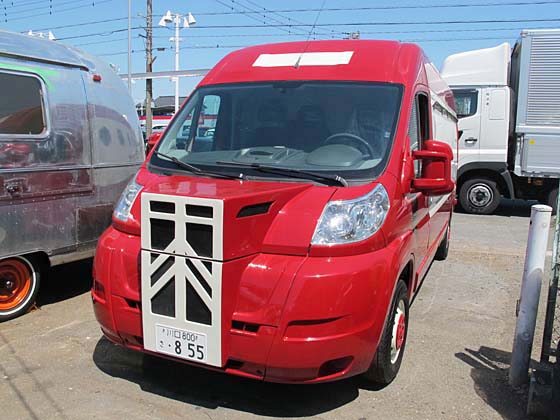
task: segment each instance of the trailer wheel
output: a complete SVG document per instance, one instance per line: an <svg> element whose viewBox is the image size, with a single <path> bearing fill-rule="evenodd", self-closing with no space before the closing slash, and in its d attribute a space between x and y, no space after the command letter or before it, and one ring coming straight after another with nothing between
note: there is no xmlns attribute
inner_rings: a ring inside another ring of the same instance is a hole
<svg viewBox="0 0 560 420"><path fill-rule="evenodd" d="M391 311L388 317L377 351L369 368L363 375L367 381L383 386L387 385L393 381L399 370L402 360L405 348L408 327L409 309L409 303L406 284L403 280L399 280L397 284L391 307Z"/></svg>
<svg viewBox="0 0 560 420"><path fill-rule="evenodd" d="M29 259L22 257L14 257L0 260L0 322L14 318L26 313L35 301L39 289L40 279L40 274L38 270Z"/></svg>
<svg viewBox="0 0 560 420"><path fill-rule="evenodd" d="M558 188L556 188L551 190L548 194L547 203L553 210L552 209L552 213L554 216L557 212L557 206Z"/></svg>
<svg viewBox="0 0 560 420"><path fill-rule="evenodd" d="M491 214L495 211L499 204L501 195L498 189L496 182L486 178L477 178L468 180L462 184L459 194L459 199L461 206L467 213L476 214Z"/></svg>

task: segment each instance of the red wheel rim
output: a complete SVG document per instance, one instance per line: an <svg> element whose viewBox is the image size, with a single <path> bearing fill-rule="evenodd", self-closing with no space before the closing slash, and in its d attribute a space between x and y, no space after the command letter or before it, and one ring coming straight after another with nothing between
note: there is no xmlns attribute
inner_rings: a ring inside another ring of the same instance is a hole
<svg viewBox="0 0 560 420"><path fill-rule="evenodd" d="M29 294L31 287L33 274L28 265L21 260L17 259L9 259L0 262L0 311L9 311L21 304Z"/></svg>
<svg viewBox="0 0 560 420"><path fill-rule="evenodd" d="M395 310L392 326L392 334L390 346L390 360L392 364L396 363L400 356L406 337L406 309L404 300L400 300Z"/></svg>
<svg viewBox="0 0 560 420"><path fill-rule="evenodd" d="M406 324L405 315L401 314L398 320L396 335L396 348L399 349L401 348L404 341L406 328Z"/></svg>

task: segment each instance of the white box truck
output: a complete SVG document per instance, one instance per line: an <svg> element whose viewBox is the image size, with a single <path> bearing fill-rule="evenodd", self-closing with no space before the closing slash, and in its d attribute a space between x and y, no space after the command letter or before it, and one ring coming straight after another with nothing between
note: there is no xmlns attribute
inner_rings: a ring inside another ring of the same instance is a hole
<svg viewBox="0 0 560 420"><path fill-rule="evenodd" d="M459 149L458 188L459 202L465 211L476 214L492 214L499 205L500 197L530 199L537 200L555 207L560 175L560 30L524 30L512 50L508 42L493 48L470 51L449 56L444 62L441 74L453 90L459 122Z"/></svg>

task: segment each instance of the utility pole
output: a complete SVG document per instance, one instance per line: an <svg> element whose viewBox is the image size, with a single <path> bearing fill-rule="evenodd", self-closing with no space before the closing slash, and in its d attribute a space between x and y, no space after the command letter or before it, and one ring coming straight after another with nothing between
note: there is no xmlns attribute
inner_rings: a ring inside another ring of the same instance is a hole
<svg viewBox="0 0 560 420"><path fill-rule="evenodd" d="M180 41L179 34L179 30L181 19L180 15L176 15L174 20L175 22L175 35L174 39L175 45L175 71L178 72L179 70L179 45ZM179 106L179 78L180 77L176 76L175 83L175 95L174 112L177 113Z"/></svg>
<svg viewBox="0 0 560 420"><path fill-rule="evenodd" d="M179 44L182 39L179 36L181 21L183 21L183 27L188 28L192 25L196 24L196 20L190 12L185 15L176 13L172 13L169 9L159 22L159 26L166 27L168 23L174 23L175 31L175 36L169 39L175 43L175 71L179 72L179 51L180 49ZM179 106L179 76L174 76L175 86L175 99L174 112L177 113Z"/></svg>
<svg viewBox="0 0 560 420"><path fill-rule="evenodd" d="M130 95L132 96L132 88L131 71L132 61L131 56L132 50L132 46L131 23L131 1L133 0L128 0L128 71L127 69L128 77L128 90Z"/></svg>
<svg viewBox="0 0 560 420"><path fill-rule="evenodd" d="M147 0L146 31L146 72L151 74L153 61L152 58L152 0ZM146 102L145 106L146 126L146 133L147 139L152 133L152 110L151 106L152 102L152 78L146 78Z"/></svg>

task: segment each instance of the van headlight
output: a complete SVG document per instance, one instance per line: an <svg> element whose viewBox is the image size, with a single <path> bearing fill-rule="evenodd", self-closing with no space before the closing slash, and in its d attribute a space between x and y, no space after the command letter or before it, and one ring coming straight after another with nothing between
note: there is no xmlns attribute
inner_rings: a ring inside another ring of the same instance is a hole
<svg viewBox="0 0 560 420"><path fill-rule="evenodd" d="M143 186L136 182L136 178L137 174L136 173L124 190L114 210L113 215L114 218L120 221L125 222L128 220L130 213L131 208L134 202L141 190Z"/></svg>
<svg viewBox="0 0 560 420"><path fill-rule="evenodd" d="M389 209L389 198L386 189L379 183L372 191L365 195L356 199L335 201L329 202L324 209L318 223L311 243L314 245L329 245L344 244L356 242L369 238L382 226Z"/></svg>

